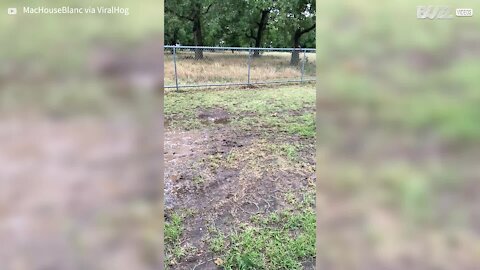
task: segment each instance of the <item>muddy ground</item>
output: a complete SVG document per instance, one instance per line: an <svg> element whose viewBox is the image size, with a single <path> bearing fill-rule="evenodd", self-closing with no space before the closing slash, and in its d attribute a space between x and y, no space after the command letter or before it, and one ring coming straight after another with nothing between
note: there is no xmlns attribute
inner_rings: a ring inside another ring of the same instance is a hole
<svg viewBox="0 0 480 270"><path fill-rule="evenodd" d="M279 107L267 112L248 110L237 112L228 108L229 104L249 98L248 91L252 91L251 100L257 99L253 91L262 92L266 89L244 90L240 98L225 99L201 106L191 108L190 120L184 113L166 113L165 153L166 217L167 222L171 219L171 215L180 213L183 217L183 233L175 244L167 244L167 261L170 269L223 269L214 261L219 258L224 259L222 252L212 252L209 240L215 235L221 234L228 236L241 229L241 224L249 224L253 216L264 216L287 209L291 206L286 198L287 194L303 201L305 196L314 193L315 176L314 171L314 138L302 136L280 130L266 121L272 117L282 121L287 116L314 114L313 98L303 104L301 110L291 110L287 107ZM313 269L313 257L307 257L303 259L304 269ZM295 147L290 157L281 147L289 145ZM174 245L184 250L182 256L177 256L173 253ZM185 94L185 100L197 98L201 93ZM242 125L240 121L254 118L258 120ZM204 95L221 95L226 93L222 91L217 93L208 92ZM195 122L195 128L190 128L186 123L191 121ZM270 97L258 102L269 102ZM169 95L166 95L165 102L169 103ZM274 96L274 92L270 89L266 91ZM296 91L294 88L284 90Z"/></svg>

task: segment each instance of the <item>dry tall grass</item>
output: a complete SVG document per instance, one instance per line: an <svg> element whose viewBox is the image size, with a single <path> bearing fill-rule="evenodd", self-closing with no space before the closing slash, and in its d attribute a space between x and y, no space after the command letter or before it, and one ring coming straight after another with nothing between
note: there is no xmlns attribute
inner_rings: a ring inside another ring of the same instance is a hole
<svg viewBox="0 0 480 270"><path fill-rule="evenodd" d="M177 53L177 68L179 84L221 83L240 83L247 82L248 76L248 52L204 52L204 59L195 61L193 52L183 52ZM293 80L301 78L301 63L297 66L292 66L289 64L290 58L290 53L284 52L265 52L258 58L251 58L251 69L250 74L252 82L283 80L289 79ZM175 85L174 66L173 56L169 51L165 51L165 85ZM311 78L315 76L315 54L308 53L305 68L305 77Z"/></svg>

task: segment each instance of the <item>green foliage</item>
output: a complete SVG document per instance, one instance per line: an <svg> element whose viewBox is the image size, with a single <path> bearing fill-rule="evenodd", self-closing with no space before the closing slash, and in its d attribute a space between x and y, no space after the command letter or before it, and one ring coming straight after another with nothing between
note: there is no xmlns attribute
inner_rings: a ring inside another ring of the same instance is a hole
<svg viewBox="0 0 480 270"><path fill-rule="evenodd" d="M263 32L264 37L260 46L265 47L292 47L292 38L296 30L304 30L315 24L315 1L311 0L282 1L258 0L227 0L221 2L192 0L182 1L166 0L165 5L165 44L173 44L178 42L185 45L194 45L192 21L188 18L198 13L202 18L202 28L205 46L229 46L242 47L253 46L260 20L262 11L268 11L267 26ZM315 36L314 31L310 31L302 36L302 47L315 47ZM213 4L209 10L208 7Z"/></svg>
<svg viewBox="0 0 480 270"><path fill-rule="evenodd" d="M316 1L310 0L290 0L288 1L280 1L279 4L280 14L276 27L278 32L274 33L279 36L286 32L290 34L284 42L290 47L294 46L293 41L295 33L305 31L315 25ZM304 34L303 43L300 47L315 47L315 32L313 28Z"/></svg>

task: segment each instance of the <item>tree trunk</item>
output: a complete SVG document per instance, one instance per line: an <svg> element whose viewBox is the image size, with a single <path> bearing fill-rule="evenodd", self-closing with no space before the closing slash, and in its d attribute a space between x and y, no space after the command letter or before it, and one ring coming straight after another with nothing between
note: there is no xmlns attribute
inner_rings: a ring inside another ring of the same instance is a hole
<svg viewBox="0 0 480 270"><path fill-rule="evenodd" d="M266 29L266 27L268 23L270 10L266 9L268 10L262 10L261 14L261 18L259 24L258 22L258 26L257 33L255 39L255 48L260 48L262 44L263 35ZM255 50L253 56L254 57L258 57L260 56L260 52L259 50Z"/></svg>
<svg viewBox="0 0 480 270"><path fill-rule="evenodd" d="M301 28L295 30L295 32L293 36L293 46L295 49L292 53L291 58L290 65L295 66L299 64L300 60L299 54L300 52L300 40L301 36L315 29L315 22L313 25L309 27L302 30Z"/></svg>
<svg viewBox="0 0 480 270"><path fill-rule="evenodd" d="M294 34L293 39L293 46L294 50L292 51L290 63L291 66L296 66L299 64L300 60L299 52L301 32L299 29L297 29Z"/></svg>
<svg viewBox="0 0 480 270"><path fill-rule="evenodd" d="M195 46L204 46L202 29L201 20L200 14L198 14L194 17L193 22L193 26L194 40ZM203 53L203 49L196 49L195 52L195 60L199 60L204 58Z"/></svg>

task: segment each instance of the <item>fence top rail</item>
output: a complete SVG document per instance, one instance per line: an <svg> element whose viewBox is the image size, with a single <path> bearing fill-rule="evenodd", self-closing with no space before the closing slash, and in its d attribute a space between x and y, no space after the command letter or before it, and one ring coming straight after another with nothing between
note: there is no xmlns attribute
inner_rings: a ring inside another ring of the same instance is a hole
<svg viewBox="0 0 480 270"><path fill-rule="evenodd" d="M164 45L164 48L169 49L174 49L172 48L181 49L193 49L214 50L227 50L248 51L252 50L267 51L286 51L291 52L297 50L297 51L314 52L316 51L316 49L310 48L266 48L244 47L231 47L209 46L184 46L168 45Z"/></svg>

